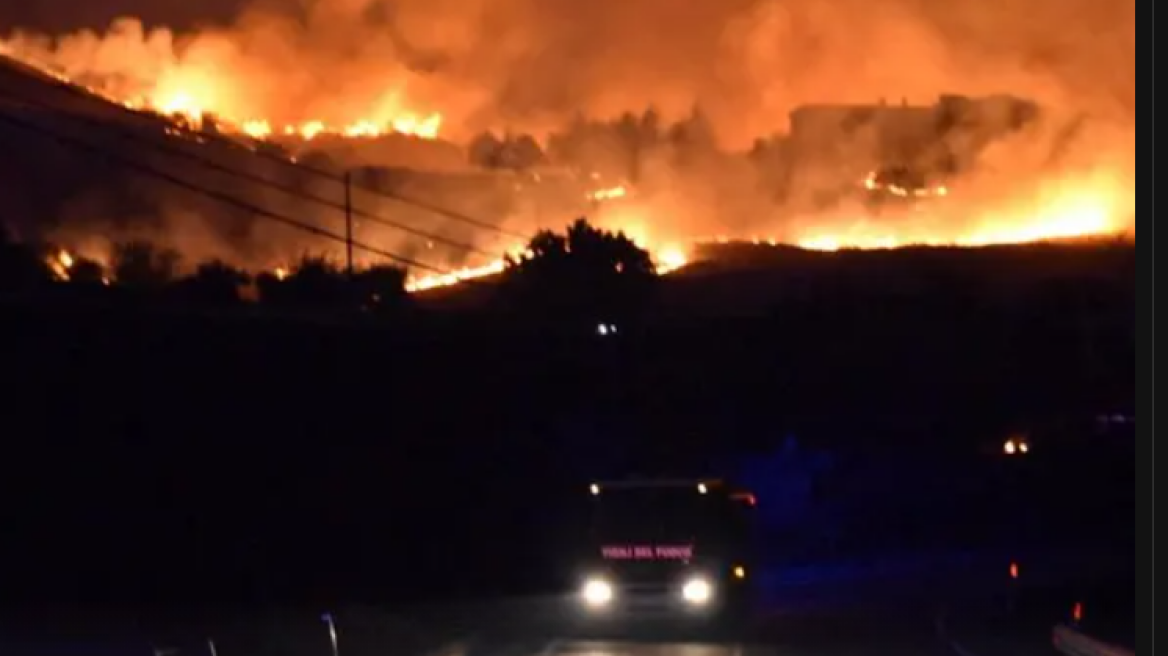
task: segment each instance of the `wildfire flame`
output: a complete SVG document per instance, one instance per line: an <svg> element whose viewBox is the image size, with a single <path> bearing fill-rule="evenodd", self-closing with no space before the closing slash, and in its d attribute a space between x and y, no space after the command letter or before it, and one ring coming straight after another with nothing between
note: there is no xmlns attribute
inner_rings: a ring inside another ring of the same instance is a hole
<svg viewBox="0 0 1168 656"><path fill-rule="evenodd" d="M280 123L267 118L242 116L233 111L225 83L218 77L198 68L176 68L167 72L146 91L132 94L105 87L83 84L56 68L55 64L24 54L19 48L0 40L0 55L9 56L61 82L83 89L91 94L134 111L148 111L176 119L195 128L201 128L210 117L214 117L217 128L263 140L279 135L308 140L324 135L352 138L371 139L396 134L431 140L439 137L443 123L443 114L436 112L417 112L393 106L389 111L379 110L376 117L368 116L345 122L334 123L318 118L308 118L292 122ZM272 125L282 125L278 132Z"/></svg>
<svg viewBox="0 0 1168 656"><path fill-rule="evenodd" d="M863 182L865 190L872 192L883 191L902 198L942 198L949 195L948 187L941 185L911 189L895 184L881 184L877 172L870 172Z"/></svg>
<svg viewBox="0 0 1168 656"><path fill-rule="evenodd" d="M79 259L74 253L64 249L59 249L48 254L43 260L53 278L61 282L72 282ZM113 282L108 275L102 275L100 280L103 285L109 286ZM98 265L105 269L104 265ZM90 261L96 265L97 262Z"/></svg>
<svg viewBox="0 0 1168 656"><path fill-rule="evenodd" d="M219 128L237 132L258 140L267 140L279 135L309 141L321 136L334 136L355 139L373 139L395 134L431 140L439 138L443 119L441 113L420 114L402 113L380 122L369 119L360 119L347 124L331 124L319 119L312 119L295 123L285 124L279 132L273 129L271 120L256 118L237 120L205 108L206 104L194 96L186 93L178 93L160 102L148 99L144 102L118 102L131 109L148 109L167 116L180 118L192 126L201 126L209 115L214 115Z"/></svg>
<svg viewBox="0 0 1168 656"><path fill-rule="evenodd" d="M1023 243L1132 233L1132 185L1103 174L1090 173L1037 183L1020 183L1035 186L1020 197L979 203L967 199L965 185L912 188L884 182L874 173L859 181L863 189L921 202L920 212L905 220L876 220L858 215L799 217L749 238L757 244L790 244L812 250L887 249L914 246L976 246ZM342 116L255 116L256 108L241 106L229 79L214 69L174 62L155 77L133 89L111 84L97 85L74 80L53 63L22 52L19 42L7 43L0 38L0 54L10 55L54 78L74 85L133 110L157 112L192 126L201 126L213 118L217 128L260 140L281 139L311 140L326 137L368 139L396 133L424 139L437 139L443 130L443 113L413 107L395 87ZM659 272L668 274L688 264L694 233L661 235L654 231L669 226L655 214L647 191L619 184L587 193L587 201L606 204L600 227L622 231L653 255ZM504 270L506 261L499 259L440 274L412 276L407 284L410 291L418 292L494 275ZM71 254L60 252L46 263L58 278L68 280L74 265ZM726 242L740 238L721 235L715 241ZM277 277L288 276L287 269L276 269ZM592 173L593 180L599 184L600 174ZM635 201L636 208L622 207Z"/></svg>
<svg viewBox="0 0 1168 656"><path fill-rule="evenodd" d="M75 263L75 258L68 251L60 250L49 257L45 263L55 278L62 281L69 281L71 278L71 271Z"/></svg>
<svg viewBox="0 0 1168 656"><path fill-rule="evenodd" d="M588 195L589 200L600 202L624 198L629 195L629 191L624 185L602 189L594 191Z"/></svg>
<svg viewBox="0 0 1168 656"><path fill-rule="evenodd" d="M966 220L948 221L925 221L918 225L925 227L877 225L870 221L842 222L843 226L828 230L817 228L808 229L793 240L795 245L811 250L834 251L845 249L888 249L915 246L951 246L972 247L1124 235L1130 230L1129 212L1134 213L1134 208L1128 207L1130 196L1119 181L1101 174L1069 177L1042 185L1032 197L999 204L974 212ZM936 226L958 226L946 232ZM831 221L831 225L839 226L841 222Z"/></svg>
<svg viewBox="0 0 1168 656"><path fill-rule="evenodd" d="M506 269L507 260L500 258L479 266L465 267L446 273L440 273L411 277L407 282L407 292L421 292L455 285L477 279L486 278L500 274ZM677 246L665 246L655 250L654 259L657 272L663 276L685 266L690 261L686 250ZM513 253L524 252L523 248L513 249Z"/></svg>
<svg viewBox="0 0 1168 656"><path fill-rule="evenodd" d="M498 259L483 265L475 267L465 267L450 272L425 275L411 278L406 285L407 291L414 293L456 285L467 281L484 278L502 273L506 267L506 260Z"/></svg>

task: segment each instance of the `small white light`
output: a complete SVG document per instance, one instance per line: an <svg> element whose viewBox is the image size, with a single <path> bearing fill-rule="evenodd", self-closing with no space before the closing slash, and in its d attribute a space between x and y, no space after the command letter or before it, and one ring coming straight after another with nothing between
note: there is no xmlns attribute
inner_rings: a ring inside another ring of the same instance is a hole
<svg viewBox="0 0 1168 656"><path fill-rule="evenodd" d="M698 605L703 605L709 602L713 595L713 589L709 582L704 579L697 578L687 582L683 588L682 595L685 601L691 604Z"/></svg>
<svg viewBox="0 0 1168 656"><path fill-rule="evenodd" d="M707 485L703 483L698 485L698 493L704 495L708 494L709 489Z"/></svg>
<svg viewBox="0 0 1168 656"><path fill-rule="evenodd" d="M593 579L586 582L582 590L582 598L587 605L595 608L604 606L610 603L614 596L614 591L611 585L605 581L598 579Z"/></svg>
<svg viewBox="0 0 1168 656"><path fill-rule="evenodd" d="M592 484L590 487L590 491L593 496L599 496L601 492L601 487L597 484Z"/></svg>

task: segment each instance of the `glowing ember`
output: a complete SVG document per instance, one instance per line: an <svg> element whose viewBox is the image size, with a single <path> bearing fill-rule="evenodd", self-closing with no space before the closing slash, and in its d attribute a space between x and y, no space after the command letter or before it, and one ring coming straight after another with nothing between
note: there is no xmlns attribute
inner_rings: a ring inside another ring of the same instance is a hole
<svg viewBox="0 0 1168 656"><path fill-rule="evenodd" d="M269 122L261 120L251 120L244 122L241 126L241 130L250 137L257 139L267 139L274 133Z"/></svg>
<svg viewBox="0 0 1168 656"><path fill-rule="evenodd" d="M948 187L941 185L909 188L905 186L893 183L881 182L877 172L870 172L863 181L862 185L869 192L882 192L903 198L939 198L948 196L949 192Z"/></svg>
<svg viewBox="0 0 1168 656"><path fill-rule="evenodd" d="M666 246L656 252L655 259L658 274L667 274L677 270L687 265L689 260L688 256L685 250L677 246Z"/></svg>
<svg viewBox="0 0 1168 656"><path fill-rule="evenodd" d="M588 195L589 200L600 202L628 197L628 189L624 186L618 186L610 188L602 189L595 191Z"/></svg>
<svg viewBox="0 0 1168 656"><path fill-rule="evenodd" d="M56 279L63 281L70 281L72 269L75 264L75 257L67 251L61 250L48 258L46 264Z"/></svg>

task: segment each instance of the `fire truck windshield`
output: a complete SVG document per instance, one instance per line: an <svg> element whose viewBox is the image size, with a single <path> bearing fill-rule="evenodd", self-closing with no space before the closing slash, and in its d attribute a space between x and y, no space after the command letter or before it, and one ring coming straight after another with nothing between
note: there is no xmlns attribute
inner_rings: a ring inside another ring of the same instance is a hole
<svg viewBox="0 0 1168 656"><path fill-rule="evenodd" d="M744 519L742 505L720 489L708 489L695 486L649 486L606 489L596 496L592 524L594 536L601 540L632 540L693 542L715 537L724 538L741 531Z"/></svg>

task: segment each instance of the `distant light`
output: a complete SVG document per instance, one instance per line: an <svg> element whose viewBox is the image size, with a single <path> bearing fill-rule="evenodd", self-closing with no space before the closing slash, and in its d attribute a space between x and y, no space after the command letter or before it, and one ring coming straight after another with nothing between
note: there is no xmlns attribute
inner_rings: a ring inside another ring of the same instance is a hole
<svg viewBox="0 0 1168 656"><path fill-rule="evenodd" d="M754 494L747 492L742 492L740 493L733 494L731 498L736 501L743 503L749 507L757 507L757 499Z"/></svg>
<svg viewBox="0 0 1168 656"><path fill-rule="evenodd" d="M1010 567L1010 575L1012 579L1016 580L1020 579L1020 565L1016 563L1012 563Z"/></svg>
<svg viewBox="0 0 1168 656"><path fill-rule="evenodd" d="M599 496L601 492L601 487L597 484L592 484L590 487L590 491L593 496Z"/></svg>
<svg viewBox="0 0 1168 656"><path fill-rule="evenodd" d="M704 483L700 483L698 486L698 493L704 495L708 494L709 490L708 486Z"/></svg>
<svg viewBox="0 0 1168 656"><path fill-rule="evenodd" d="M1029 442L1023 439L1010 439L1005 443L1004 448L1005 454L1010 456L1021 455L1026 455L1030 453L1031 449Z"/></svg>
<svg viewBox="0 0 1168 656"><path fill-rule="evenodd" d="M733 569L733 574L736 579L741 580L745 580L747 577L747 572L745 568L741 566L738 566Z"/></svg>

